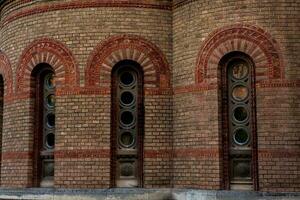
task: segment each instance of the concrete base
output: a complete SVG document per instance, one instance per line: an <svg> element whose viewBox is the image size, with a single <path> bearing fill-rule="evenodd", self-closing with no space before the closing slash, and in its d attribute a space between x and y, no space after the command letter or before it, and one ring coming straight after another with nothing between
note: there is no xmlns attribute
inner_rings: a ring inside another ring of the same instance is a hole
<svg viewBox="0 0 300 200"><path fill-rule="evenodd" d="M35 188L30 189L0 189L0 199L3 200L300 200L300 193L275 193L255 192L225 191L203 190L177 189L130 189L126 188L110 189L81 190L73 189L55 189Z"/></svg>

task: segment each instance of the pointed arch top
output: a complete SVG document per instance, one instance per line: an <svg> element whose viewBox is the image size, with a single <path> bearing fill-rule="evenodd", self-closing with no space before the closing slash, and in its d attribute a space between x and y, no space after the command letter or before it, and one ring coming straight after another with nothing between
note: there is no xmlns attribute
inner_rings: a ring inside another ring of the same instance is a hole
<svg viewBox="0 0 300 200"><path fill-rule="evenodd" d="M58 88L72 88L75 86L79 85L79 70L74 58L71 52L66 48L64 44L53 39L47 38L42 38L34 41L24 50L20 59L18 67L16 73L16 93L26 92L30 90L30 83L31 73L34 67L42 63L46 63L50 65L54 69L56 77L56 84Z"/></svg>
<svg viewBox="0 0 300 200"><path fill-rule="evenodd" d="M162 52L157 46L143 38L138 36L128 35L118 35L109 38L102 42L96 47L92 53L89 58L87 67L85 71L85 83L86 87L109 87L111 80L111 72L114 65L123 60L131 60L135 61L140 64L143 70L144 74L144 84L146 88L157 88L162 89L170 87L170 76L169 65L165 57Z"/></svg>
<svg viewBox="0 0 300 200"><path fill-rule="evenodd" d="M3 77L4 81L4 95L7 96L11 96L13 93L13 79L12 70L10 62L8 58L4 53L5 52L0 51L0 73Z"/></svg>
<svg viewBox="0 0 300 200"><path fill-rule="evenodd" d="M207 79L216 77L218 65L222 57L228 53L235 51L239 51L247 54L253 59L255 66L257 80L272 79L277 79L284 78L283 59L279 46L275 39L273 39L271 35L264 30L256 26L247 24L236 24L234 25L226 26L218 29L211 33L200 48L198 55L195 73L196 83L200 83Z"/></svg>

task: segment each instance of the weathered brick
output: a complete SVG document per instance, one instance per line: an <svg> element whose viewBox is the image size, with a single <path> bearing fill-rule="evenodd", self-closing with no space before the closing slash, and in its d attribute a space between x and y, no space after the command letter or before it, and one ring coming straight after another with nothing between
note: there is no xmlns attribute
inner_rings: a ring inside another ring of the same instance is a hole
<svg viewBox="0 0 300 200"><path fill-rule="evenodd" d="M299 3L295 0L238 1L230 0L212 2L208 0L142 0L138 1L132 0L96 1L92 0L28 1L17 0L1 6L0 41L0 72L4 80L4 99L2 137L1 181L2 187L31 187L33 174L33 139L35 122L34 115L34 99L31 95L30 76L32 70L38 63L45 62L52 66L56 74L57 85L56 98L55 188L108 188L111 184L111 70L116 62L126 59L136 60L144 71L144 111L143 186L147 188L167 187L207 189L223 189L224 175L227 165L223 157L222 124L221 81L222 75L219 63L223 56L233 51L242 51L251 57L255 67L255 76L258 171L258 189L262 191L300 192L299 164L300 95L299 44Z"/></svg>

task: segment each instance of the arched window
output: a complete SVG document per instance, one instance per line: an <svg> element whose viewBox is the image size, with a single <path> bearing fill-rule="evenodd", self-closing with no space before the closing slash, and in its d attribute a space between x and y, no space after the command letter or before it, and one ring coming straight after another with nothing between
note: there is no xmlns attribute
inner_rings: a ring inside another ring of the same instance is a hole
<svg viewBox="0 0 300 200"><path fill-rule="evenodd" d="M222 88L223 93L222 98L223 114L224 148L224 164L225 184L228 189L243 189L248 190L257 189L257 183L256 133L255 106L255 89L254 68L252 60L245 54L238 52L234 52L227 55L221 60L222 74L223 79Z"/></svg>
<svg viewBox="0 0 300 200"><path fill-rule="evenodd" d="M34 104L35 122L34 127L35 131L34 136L34 149L33 186L38 187L52 187L54 183L54 157L55 135L55 91L54 72L50 65L44 64L40 64L33 69L32 76L32 88L34 100Z"/></svg>
<svg viewBox="0 0 300 200"><path fill-rule="evenodd" d="M4 96L4 83L3 76L0 75L0 186L1 184L1 171L2 155L2 147L3 131L3 112Z"/></svg>
<svg viewBox="0 0 300 200"><path fill-rule="evenodd" d="M119 62L113 69L112 76L112 138L111 142L112 146L112 187L142 187L142 169L143 131L143 120L144 116L143 111L143 76L138 63L128 60Z"/></svg>

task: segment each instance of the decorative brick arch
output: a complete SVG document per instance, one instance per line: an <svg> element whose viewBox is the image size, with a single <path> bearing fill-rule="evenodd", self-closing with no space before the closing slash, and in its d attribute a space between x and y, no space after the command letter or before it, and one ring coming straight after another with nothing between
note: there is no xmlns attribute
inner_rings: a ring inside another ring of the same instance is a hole
<svg viewBox="0 0 300 200"><path fill-rule="evenodd" d="M58 88L72 88L77 85L79 85L79 70L77 66L74 58L71 52L61 43L52 39L42 38L43 39L38 39L33 42L24 50L19 62L19 65L16 74L16 93L26 92L30 90L30 83L31 73L35 66L41 63L46 63L50 65L55 71L56 80L56 84Z"/></svg>
<svg viewBox="0 0 300 200"><path fill-rule="evenodd" d="M138 36L122 35L117 35L109 38L101 43L95 48L90 57L88 61L87 69L85 71L85 83L86 87L109 87L111 80L111 73L112 69L119 61L126 60L131 60L135 61L140 64L143 70L144 74L144 84L146 88L157 88L162 89L170 87L170 77L169 66L167 61L160 49L150 42Z"/></svg>
<svg viewBox="0 0 300 200"><path fill-rule="evenodd" d="M271 37L271 35L262 29L253 25L241 24L234 25L228 26L219 29L210 34L203 44L199 52L196 68L196 83L200 83L206 79L216 77L216 72L218 68L219 62L225 54L235 51L239 51L248 54L253 60L256 70L256 76L258 80L269 79L276 79L283 78L283 60L278 43Z"/></svg>
<svg viewBox="0 0 300 200"><path fill-rule="evenodd" d="M4 95L7 96L11 96L13 93L13 78L11 65L9 60L7 56L1 51L0 52L0 73L3 77L4 81Z"/></svg>

